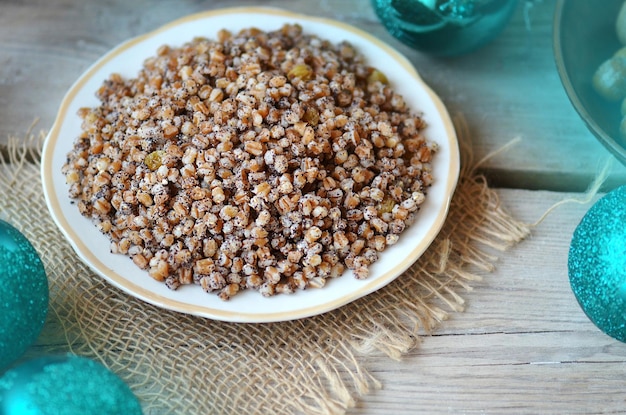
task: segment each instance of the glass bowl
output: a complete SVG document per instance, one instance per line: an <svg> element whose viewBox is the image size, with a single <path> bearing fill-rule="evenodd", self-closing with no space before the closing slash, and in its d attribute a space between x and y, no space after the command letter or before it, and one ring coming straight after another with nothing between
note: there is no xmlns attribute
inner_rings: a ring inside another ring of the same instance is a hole
<svg viewBox="0 0 626 415"><path fill-rule="evenodd" d="M599 95L592 87L593 75L602 62L610 58L621 46L616 35L615 22L623 0L606 0L601 3L587 0L558 0L555 9L553 32L553 44L556 64L558 72L567 94L574 107L591 132L620 162L626 165L626 142L621 138L619 130L621 121L620 102L609 102Z"/></svg>

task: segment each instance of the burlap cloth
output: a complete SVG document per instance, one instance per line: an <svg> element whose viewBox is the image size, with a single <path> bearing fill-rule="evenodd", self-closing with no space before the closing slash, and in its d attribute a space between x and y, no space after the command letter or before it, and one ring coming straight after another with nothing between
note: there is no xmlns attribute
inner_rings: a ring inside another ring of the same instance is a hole
<svg viewBox="0 0 626 415"><path fill-rule="evenodd" d="M511 217L499 203L497 195L477 172L463 131L459 131L463 157L461 176L445 226L430 248L410 269L387 287L337 310L312 318L274 324L231 324L170 312L142 302L111 286L83 265L56 227L48 213L42 193L37 151L25 150L40 145L41 137L11 141L0 163L0 217L16 226L32 242L44 262L50 285L50 314L39 343L29 353L33 355L68 351L100 361L125 380L142 402L145 414L341 414L354 405L358 398L381 385L367 370L365 356L382 353L392 359L399 359L452 313L463 310L464 301L458 293L470 290L472 283L493 269L495 250L504 250L524 238L530 228Z"/></svg>

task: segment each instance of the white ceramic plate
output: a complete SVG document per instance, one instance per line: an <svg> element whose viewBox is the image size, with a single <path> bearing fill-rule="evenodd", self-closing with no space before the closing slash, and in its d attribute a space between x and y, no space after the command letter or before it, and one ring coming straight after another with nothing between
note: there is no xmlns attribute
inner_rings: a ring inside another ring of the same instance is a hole
<svg viewBox="0 0 626 415"><path fill-rule="evenodd" d="M431 243L443 225L459 175L459 156L457 139L447 111L440 100L421 79L409 61L393 49L374 37L358 29L339 22L299 15L280 10L263 8L234 8L214 11L188 16L147 34L123 43L101 58L76 81L63 100L56 120L44 144L42 167L43 188L49 209L58 226L83 261L113 285L140 299L164 308L219 320L237 322L265 322L290 320L316 315L336 308L378 290L396 278L421 256ZM428 125L426 136L440 145L434 161L434 183L415 223L402 234L398 243L386 249L371 269L370 278L356 281L351 272L328 282L324 288L301 291L291 295L277 295L266 299L255 291L244 291L228 301L222 301L215 295L206 293L198 286L187 286L171 291L134 265L128 257L109 253L109 240L87 219L81 216L68 197L68 187L60 169L80 132L81 119L76 115L79 108L99 105L94 93L110 73L117 72L126 77L135 77L146 57L153 56L160 45L179 46L197 36L215 38L217 31L224 28L233 32L253 26L265 30L279 29L284 23L299 23L305 31L336 42L343 40L350 41L372 66L381 66L393 87L404 96L406 102L414 109L421 112Z"/></svg>

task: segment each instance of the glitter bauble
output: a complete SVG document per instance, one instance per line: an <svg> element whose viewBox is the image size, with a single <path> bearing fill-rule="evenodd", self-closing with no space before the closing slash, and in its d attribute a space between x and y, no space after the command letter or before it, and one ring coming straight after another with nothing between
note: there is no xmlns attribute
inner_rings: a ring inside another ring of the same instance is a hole
<svg viewBox="0 0 626 415"><path fill-rule="evenodd" d="M24 352L38 337L44 324L47 315L49 294L47 278L43 265L36 251L25 236L16 229L0 219L0 372L21 356Z"/></svg>
<svg viewBox="0 0 626 415"><path fill-rule="evenodd" d="M129 415L142 415L140 403L128 386L116 375L100 364L89 359L71 355L48 356L26 362L7 371L0 379L0 413L4 415Z"/></svg>
<svg viewBox="0 0 626 415"><path fill-rule="evenodd" d="M517 8L517 0L447 0L443 1L423 0L371 0L371 4L382 24L392 35L407 45L417 50L430 54L440 56L453 56L467 53L485 45L493 40L503 31Z"/></svg>
<svg viewBox="0 0 626 415"><path fill-rule="evenodd" d="M626 343L626 186L622 186L608 193L596 202L586 214L574 232L570 247L568 264L571 287L582 309L596 326L608 335Z"/></svg>

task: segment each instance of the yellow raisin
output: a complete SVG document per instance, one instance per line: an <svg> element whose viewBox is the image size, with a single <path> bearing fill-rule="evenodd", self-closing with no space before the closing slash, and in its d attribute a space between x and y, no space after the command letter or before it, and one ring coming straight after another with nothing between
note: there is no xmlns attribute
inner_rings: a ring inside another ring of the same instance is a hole
<svg viewBox="0 0 626 415"><path fill-rule="evenodd" d="M396 203L394 199L390 197L386 197L377 207L378 213L380 214L387 213L391 213Z"/></svg>
<svg viewBox="0 0 626 415"><path fill-rule="evenodd" d="M372 84L376 82L380 82L385 85L389 83L389 82L385 74L377 69L374 69L369 75L367 79L368 84Z"/></svg>
<svg viewBox="0 0 626 415"><path fill-rule="evenodd" d="M313 126L317 126L319 122L319 112L313 107L307 107L303 116L303 121L304 121Z"/></svg>
<svg viewBox="0 0 626 415"><path fill-rule="evenodd" d="M311 67L305 64L297 64L289 71L287 75L290 80L297 78L304 80L310 80L313 76L313 71Z"/></svg>
<svg viewBox="0 0 626 415"><path fill-rule="evenodd" d="M158 169L162 164L162 160L166 153L162 150L156 150L147 155L144 161L148 168L154 171Z"/></svg>

